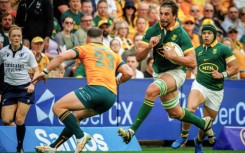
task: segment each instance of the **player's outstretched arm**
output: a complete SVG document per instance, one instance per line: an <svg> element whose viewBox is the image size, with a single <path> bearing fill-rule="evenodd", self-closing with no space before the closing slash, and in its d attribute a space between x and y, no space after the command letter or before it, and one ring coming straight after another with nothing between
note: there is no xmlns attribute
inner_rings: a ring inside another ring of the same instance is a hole
<svg viewBox="0 0 245 153"><path fill-rule="evenodd" d="M70 60L76 58L76 56L77 56L75 51L71 49L69 50L68 50L59 55L51 61L41 73L37 76L33 78L32 83L35 83L41 80L47 81L46 80L47 76L50 71L57 67L64 61Z"/></svg>
<svg viewBox="0 0 245 153"><path fill-rule="evenodd" d="M121 77L117 78L117 83L118 85L122 83L127 81L132 78L134 74L133 73L132 69L126 64L121 65L118 69L117 72L121 73L123 75Z"/></svg>

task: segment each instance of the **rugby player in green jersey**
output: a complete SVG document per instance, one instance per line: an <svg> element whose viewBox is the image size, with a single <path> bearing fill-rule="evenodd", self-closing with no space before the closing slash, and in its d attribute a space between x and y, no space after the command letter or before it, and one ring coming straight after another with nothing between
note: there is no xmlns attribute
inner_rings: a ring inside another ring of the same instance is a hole
<svg viewBox="0 0 245 153"><path fill-rule="evenodd" d="M207 117L203 119L199 118L194 115L188 110L180 107L179 100L179 95L178 88L181 87L185 80L186 76L186 67L192 68L196 68L196 62L194 49L191 43L189 36L176 20L177 20L178 8L177 4L172 1L164 1L160 7L160 21L149 28L143 38L142 41L136 51L136 56L138 61L140 61L147 57L147 56L152 50L154 59L153 67L154 73L153 72L154 82L149 85L146 91L145 99L137 115L136 119L129 129L125 130L119 127L118 133L123 139L124 143L129 143L131 139L141 124L145 119L148 115L154 106L154 102L157 97L160 97L162 105L167 112L170 118L173 118L196 125L198 127L203 130L206 135L213 137L213 132L211 128L212 122L211 117ZM173 52L174 47L168 51L163 47L166 42L174 42L180 46L183 51L184 55L183 57L176 56ZM170 62L170 60L176 63L176 64Z"/></svg>
<svg viewBox="0 0 245 153"><path fill-rule="evenodd" d="M188 100L187 109L194 113L197 108L200 104L204 104L204 117L209 116L214 120L217 115L219 109L223 98L224 90L224 78L234 75L238 72L238 67L237 62L232 52L228 47L221 43L216 40L216 29L212 24L208 24L203 26L201 35L203 44L195 49L197 62L197 76L192 85L191 91L189 95ZM190 124L183 122L182 127L181 133L181 137L175 141L171 146L176 149L180 147L182 144L186 143L188 134L189 134ZM195 153L202 153L203 151L202 146L202 142L205 137L205 133L200 129L198 136L194 139L195 145Z"/></svg>

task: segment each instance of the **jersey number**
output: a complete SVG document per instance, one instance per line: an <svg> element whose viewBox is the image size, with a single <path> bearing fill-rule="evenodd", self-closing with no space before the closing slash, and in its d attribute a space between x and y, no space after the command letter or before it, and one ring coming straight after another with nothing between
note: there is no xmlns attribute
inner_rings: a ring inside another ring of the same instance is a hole
<svg viewBox="0 0 245 153"><path fill-rule="evenodd" d="M102 53L98 52L97 52L93 55L97 58L99 59L96 61L96 66L105 66L106 63L108 65L106 65L109 69L113 70L114 68L114 58L111 54L107 54L106 53L105 58ZM108 61L109 60L108 64L106 61Z"/></svg>

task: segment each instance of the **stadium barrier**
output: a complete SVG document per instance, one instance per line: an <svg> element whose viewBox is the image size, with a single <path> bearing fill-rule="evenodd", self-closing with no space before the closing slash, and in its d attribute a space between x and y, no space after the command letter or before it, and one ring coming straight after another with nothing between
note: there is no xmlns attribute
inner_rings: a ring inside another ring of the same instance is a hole
<svg viewBox="0 0 245 153"><path fill-rule="evenodd" d="M90 128L84 127L82 129L87 134L91 135L92 139L85 147L82 151L101 151L105 152L110 151L140 151L142 150L135 136L127 146L117 134L117 127L88 127ZM42 145L49 144L58 138L58 134L62 131L63 127L59 126L60 127L38 126L27 126L26 131L26 136L24 142L24 148L25 152L33 152L35 151L34 147ZM16 152L16 131L15 127L0 126L0 134L1 132L0 141L0 153L9 152ZM76 147L76 140L74 136L68 140L63 144L59 147L57 151L74 151Z"/></svg>
<svg viewBox="0 0 245 153"><path fill-rule="evenodd" d="M98 115L84 120L80 123L81 127L113 127L130 126L133 122L141 105L144 100L145 91L147 87L154 80L150 79L132 79L127 82L120 85L118 89L118 94L116 102L112 108L107 112L101 115ZM64 126L53 113L52 108L55 102L65 94L75 89L86 85L86 79L64 78L61 79L49 78L46 83L41 82L37 84L35 91L35 103L31 108L27 116L26 121L26 126ZM245 126L245 80L225 80L225 87L224 98L217 117L214 122L213 128L217 137L224 126ZM166 112L161 105L159 98L155 102L154 108L145 121L139 129L136 134L138 140L174 140L180 136L181 123L177 120L169 118ZM183 86L179 90L180 102L181 106L185 107L187 102L188 95L190 91L191 85L193 80L186 80ZM189 137L189 141L194 138L198 132L197 128L195 126L191 126ZM203 116L203 107L198 107L195 114L199 116Z"/></svg>
<svg viewBox="0 0 245 153"><path fill-rule="evenodd" d="M213 148L215 150L245 150L245 126L241 127L224 126L224 127L220 133Z"/></svg>

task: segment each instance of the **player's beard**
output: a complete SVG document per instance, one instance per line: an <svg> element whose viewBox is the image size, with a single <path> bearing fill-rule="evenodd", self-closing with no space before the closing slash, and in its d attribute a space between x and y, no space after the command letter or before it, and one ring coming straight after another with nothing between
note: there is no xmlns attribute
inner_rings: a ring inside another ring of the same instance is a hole
<svg viewBox="0 0 245 153"><path fill-rule="evenodd" d="M107 31L103 31L103 37L107 37L109 34Z"/></svg>
<svg viewBox="0 0 245 153"><path fill-rule="evenodd" d="M5 31L9 31L10 29L10 25L5 25L2 27Z"/></svg>
<svg viewBox="0 0 245 153"><path fill-rule="evenodd" d="M164 27L162 28L167 29L171 24L171 22L167 21L161 21L160 24L161 22L161 27Z"/></svg>

